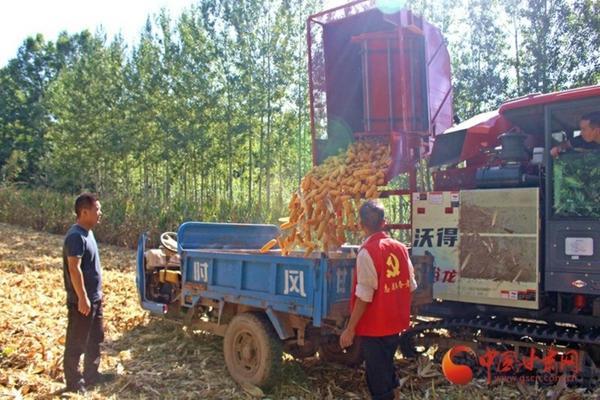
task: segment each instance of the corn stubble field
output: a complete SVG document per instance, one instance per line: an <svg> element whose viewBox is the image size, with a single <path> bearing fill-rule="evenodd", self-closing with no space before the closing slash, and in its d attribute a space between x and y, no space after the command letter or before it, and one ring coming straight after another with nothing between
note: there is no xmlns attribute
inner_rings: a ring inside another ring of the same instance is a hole
<svg viewBox="0 0 600 400"><path fill-rule="evenodd" d="M259 398L282 399L368 399L363 371L324 363L317 357L297 361L286 355L280 382L270 390L264 391L255 387L241 387L231 380L224 365L221 338L197 332L190 332L177 325L150 317L138 307L134 278L135 253L128 249L100 244L104 275L106 340L104 346L101 369L117 374L116 381L89 391L85 398L100 399L247 399ZM62 356L66 323L61 255L62 237L4 224L0 224L0 365L0 398L56 398L64 385L62 381ZM464 388L448 385L442 377L438 366L425 359L414 362L397 359L405 399L567 399L600 398L599 394L588 394L557 387L539 390L533 386L489 386L477 381Z"/></svg>

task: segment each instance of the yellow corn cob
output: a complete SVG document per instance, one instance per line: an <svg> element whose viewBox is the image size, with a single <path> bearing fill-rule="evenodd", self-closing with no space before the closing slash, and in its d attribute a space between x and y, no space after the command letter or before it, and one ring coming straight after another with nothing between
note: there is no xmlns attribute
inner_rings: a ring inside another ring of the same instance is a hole
<svg viewBox="0 0 600 400"><path fill-rule="evenodd" d="M278 239L272 239L264 245L263 246L259 251L261 253L266 253L273 247L278 243Z"/></svg>
<svg viewBox="0 0 600 400"><path fill-rule="evenodd" d="M284 230L287 229L294 227L297 223L298 222L292 222L291 220L287 222L281 225L280 224L280 229Z"/></svg>
<svg viewBox="0 0 600 400"><path fill-rule="evenodd" d="M355 215L362 198L375 198L379 195L377 186L384 184L386 171L391 162L389 146L365 141L353 143L345 153L327 158L322 164L314 167L301 181L299 190L292 195L288 204L289 220L280 226L283 232L279 242L284 256L297 247L303 248L307 257L316 249L328 250L336 248L346 241L346 232L353 232L359 229ZM275 243L268 247L271 241L263 247L270 249Z"/></svg>

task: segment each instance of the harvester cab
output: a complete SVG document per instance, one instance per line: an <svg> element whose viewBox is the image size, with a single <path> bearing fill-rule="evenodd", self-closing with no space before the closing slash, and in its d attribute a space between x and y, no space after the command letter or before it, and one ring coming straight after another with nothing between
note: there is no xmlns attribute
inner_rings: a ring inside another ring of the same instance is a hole
<svg viewBox="0 0 600 400"><path fill-rule="evenodd" d="M600 152L588 146L590 151L571 150L552 158L551 149L565 140L577 141L581 117L600 109L600 87L594 86L556 93L529 96L505 103L498 110L472 118L436 137L429 165L438 169L434 172L434 192L420 194L413 215L416 252L432 251L439 265L434 286L438 298L456 301L535 309L551 309L569 312L587 310L590 316L598 314L600 287L600 187L597 183L600 169ZM429 234L436 235L440 229L442 241L422 239ZM452 247L446 233L449 229L457 235Z"/></svg>
<svg viewBox="0 0 600 400"><path fill-rule="evenodd" d="M433 170L433 191L413 193L412 212L412 254L428 254L434 257L433 302L420 308L421 314L437 320L419 324L403 334L401 348L404 354L413 355L416 349L436 347L436 359L459 342L470 341L482 351L486 348L511 349L518 354L533 354L554 363L557 354L572 354L575 359L569 381L594 386L600 375L600 322L600 145L582 136L581 127L588 128L590 114L600 111L600 85L553 93L532 95L504 103L498 110L476 116L436 136L428 164ZM552 156L552 149L558 146L572 150ZM583 151L574 145L564 146L565 141L583 144ZM440 329L451 333L449 337L439 337Z"/></svg>

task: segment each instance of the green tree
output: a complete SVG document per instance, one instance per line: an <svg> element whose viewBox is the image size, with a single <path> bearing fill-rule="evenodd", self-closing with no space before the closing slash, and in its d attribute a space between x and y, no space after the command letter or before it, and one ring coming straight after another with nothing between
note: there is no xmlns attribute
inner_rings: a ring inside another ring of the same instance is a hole
<svg viewBox="0 0 600 400"><path fill-rule="evenodd" d="M12 164L17 163L21 166L18 173L12 175L11 180L34 181L33 177L39 172L38 161L44 153L44 138L48 121L48 116L42 102L47 87L57 73L56 64L54 60L55 53L53 44L45 41L42 35L27 38L19 49L16 57L9 61L8 65L0 71L0 136L1 143L0 158L0 167L10 160Z"/></svg>
<svg viewBox="0 0 600 400"><path fill-rule="evenodd" d="M89 188L102 192L111 192L122 178L121 172L128 153L127 136L122 134L124 89L122 78L122 64L124 48L121 38L117 38L107 46L105 36L100 32L93 37L81 56L70 69L64 70L48 89L46 104L54 122L48 131L49 145L49 153L44 162L51 186L61 190L75 190Z"/></svg>
<svg viewBox="0 0 600 400"><path fill-rule="evenodd" d="M591 85L600 83L600 2L591 0L575 0L573 7L573 11L568 21L569 29L569 47L570 63L566 63L563 67L568 69L570 73L570 84L574 86Z"/></svg>
<svg viewBox="0 0 600 400"><path fill-rule="evenodd" d="M521 93L528 93L539 92L544 93L564 88L568 81L570 60L572 56L569 52L570 33L568 23L571 13L566 0L529 0L522 11L523 23L523 46L524 50L522 68L523 76Z"/></svg>
<svg viewBox="0 0 600 400"><path fill-rule="evenodd" d="M455 112L463 119L498 106L505 98L508 86L506 57L507 47L507 38L503 29L499 26L497 18L501 8L497 0L469 0L467 4L467 12L461 19L460 42L451 44L450 51L453 56L453 69Z"/></svg>
<svg viewBox="0 0 600 400"><path fill-rule="evenodd" d="M60 33L55 43L46 41L40 34L27 38L19 49L15 58L11 59L6 67L0 69L0 166L9 161L14 165L19 164L18 173L11 174L11 179L37 184L45 184L46 180L41 165L47 149L46 142L46 133L52 121L44 100L49 87L63 69L71 67L75 61L88 45L91 37L89 30L71 36L65 32ZM10 168L14 172L18 170Z"/></svg>

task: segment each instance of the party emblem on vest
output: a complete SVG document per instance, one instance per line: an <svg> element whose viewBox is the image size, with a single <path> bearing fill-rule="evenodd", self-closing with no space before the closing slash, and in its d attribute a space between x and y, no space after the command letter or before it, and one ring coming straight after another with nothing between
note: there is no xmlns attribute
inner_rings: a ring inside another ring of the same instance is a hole
<svg viewBox="0 0 600 400"><path fill-rule="evenodd" d="M400 275L400 264L398 259L395 254L391 253L388 257L386 263L388 267L386 271L386 277L389 278L393 278Z"/></svg>

